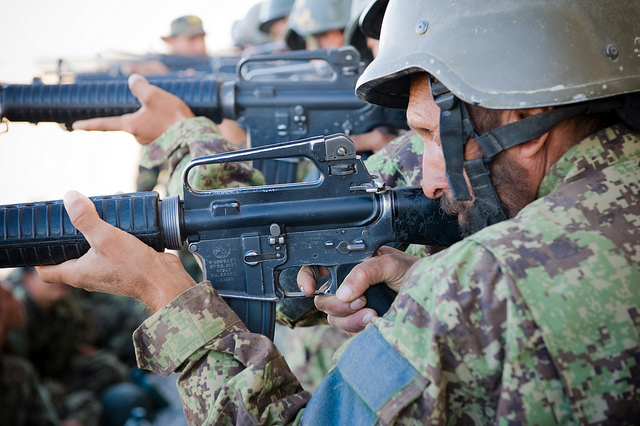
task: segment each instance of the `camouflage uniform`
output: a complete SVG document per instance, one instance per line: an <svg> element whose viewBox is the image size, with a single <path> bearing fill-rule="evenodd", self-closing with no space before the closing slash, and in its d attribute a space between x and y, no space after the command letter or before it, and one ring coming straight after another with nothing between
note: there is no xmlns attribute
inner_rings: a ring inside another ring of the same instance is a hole
<svg viewBox="0 0 640 426"><path fill-rule="evenodd" d="M387 144L383 149L369 157L365 162L368 170L380 173L387 186L392 187L421 186L422 181L422 156L424 149L424 143L422 137L412 130L410 130Z"/></svg>
<svg viewBox="0 0 640 426"><path fill-rule="evenodd" d="M167 189L168 195L182 195L182 183L181 178L182 172L189 161L195 158L233 151L237 149L221 136L216 125L210 120L204 117L197 117L180 121L172 126L161 136L152 143L143 147L140 164L148 169L168 162L169 181ZM194 187L200 189L214 189L244 186L255 186L264 184L264 179L261 173L246 163L222 163L195 168L190 174L190 184Z"/></svg>
<svg viewBox="0 0 640 426"><path fill-rule="evenodd" d="M393 422L404 423L488 423L527 422L541 424L592 422L631 423L638 420L640 391L638 319L640 315L640 239L636 230L640 221L638 170L640 158L640 135L619 124L590 137L568 151L550 170L539 187L539 199L523 209L518 216L485 229L450 248L417 263L408 273L406 282L387 316L380 318L340 349L335 367L311 398L301 387L272 343L265 337L248 333L245 326L206 283L193 287L147 320L134 334L140 366L165 374L181 370L179 385L185 413L190 423L285 423L305 420L313 424Z"/></svg>
<svg viewBox="0 0 640 426"><path fill-rule="evenodd" d="M10 331L6 352L23 357L31 362L37 371L61 418L75 418L87 425L98 424L101 408L97 395L109 385L128 380L130 370L113 355L104 351L98 351L88 355L81 355L81 345L86 342L85 318L80 305L71 294L56 303L49 312L42 311L30 298L21 285L15 292L24 299L26 318L26 328Z"/></svg>

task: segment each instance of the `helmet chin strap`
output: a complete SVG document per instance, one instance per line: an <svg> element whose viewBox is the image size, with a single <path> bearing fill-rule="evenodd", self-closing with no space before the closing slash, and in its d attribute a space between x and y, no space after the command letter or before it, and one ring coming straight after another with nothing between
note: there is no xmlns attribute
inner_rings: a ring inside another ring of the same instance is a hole
<svg viewBox="0 0 640 426"><path fill-rule="evenodd" d="M431 93L436 103L440 108L440 135L445 163L445 173L453 196L456 200L467 201L472 199L463 174L465 170L475 197L469 222L469 232L474 233L486 227L504 220L508 218L502 203L499 198L490 177L489 164L498 153L517 145L538 137L549 131L557 124L566 119L585 112L589 113L610 111L614 105L610 101L598 103L580 104L552 109L497 128L480 135L477 134L464 103L450 92L443 84L430 77ZM486 157L464 161L464 145L473 136L484 152Z"/></svg>

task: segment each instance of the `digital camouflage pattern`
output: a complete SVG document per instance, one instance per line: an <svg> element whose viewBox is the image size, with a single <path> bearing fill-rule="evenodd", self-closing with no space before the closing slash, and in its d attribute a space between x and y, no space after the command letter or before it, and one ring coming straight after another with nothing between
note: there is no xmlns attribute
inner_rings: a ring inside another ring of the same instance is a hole
<svg viewBox="0 0 640 426"><path fill-rule="evenodd" d="M221 136L215 123L204 117L196 117L180 121L171 127L157 139L150 144L143 146L141 155L140 166L150 169L168 162L169 181L167 189L168 195L182 195L182 183L181 178L182 172L189 161L195 158L237 150L235 146L227 141ZM210 165L195 168L190 174L190 184L197 189L216 189L232 187L261 185L265 183L262 174L248 163L233 162Z"/></svg>
<svg viewBox="0 0 640 426"><path fill-rule="evenodd" d="M422 157L424 149L424 143L422 137L412 130L410 130L385 145L381 150L367 158L365 165L370 172L379 172L384 182L390 187L396 187L419 186L422 184Z"/></svg>
<svg viewBox="0 0 640 426"><path fill-rule="evenodd" d="M540 424L605 422L634 424L640 416L640 345L638 313L640 308L640 236L637 232L640 216L638 172L640 165L640 136L619 124L603 131L573 147L552 168L540 186L539 199L523 209L516 218L496 224L435 255L415 263L388 315L373 322L385 340L419 373L419 380L386 402L376 416L400 423L499 423L524 422ZM134 334L140 366L165 374L182 371L179 384L185 412L190 423L297 423L310 395L301 388L271 341L250 332L205 282L186 292L146 321ZM358 347L345 346L362 359L362 374L382 378L389 376L387 369L366 369L368 353L358 353ZM357 403L358 398L338 400L337 404ZM346 407L332 406L326 410L339 410Z"/></svg>
<svg viewBox="0 0 640 426"><path fill-rule="evenodd" d="M348 340L349 336L342 330L328 325L318 324L311 327L297 327L292 329L284 326L276 327L274 342L285 358L291 370L298 379L304 389L313 394L320 383L333 366L333 356L336 350Z"/></svg>

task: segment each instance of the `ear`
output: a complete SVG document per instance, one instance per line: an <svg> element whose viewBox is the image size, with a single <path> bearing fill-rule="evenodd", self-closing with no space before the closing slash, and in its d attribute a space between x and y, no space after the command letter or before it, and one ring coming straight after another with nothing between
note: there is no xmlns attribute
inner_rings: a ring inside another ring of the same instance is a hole
<svg viewBox="0 0 640 426"><path fill-rule="evenodd" d="M519 158L532 158L538 155L548 142L550 133L549 131L541 136L515 146L513 149L517 150ZM546 107L542 108L522 109L508 111L507 117L508 123L515 122L531 116L533 116L552 109L552 107Z"/></svg>

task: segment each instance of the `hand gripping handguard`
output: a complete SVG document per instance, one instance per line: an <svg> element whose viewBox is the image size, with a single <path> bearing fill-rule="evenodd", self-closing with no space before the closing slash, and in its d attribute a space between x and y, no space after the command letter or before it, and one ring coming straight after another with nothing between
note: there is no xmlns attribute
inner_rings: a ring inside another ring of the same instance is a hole
<svg viewBox="0 0 640 426"><path fill-rule="evenodd" d="M192 77L160 76L149 77L150 83L181 98L197 116L205 116L218 123L225 119L235 120L247 133L251 146L256 147L316 136L343 133L349 135L362 134L378 127L407 128L405 110L385 108L358 100L354 92L357 79L364 69L358 51L350 45L337 49L289 52L245 58L239 63L234 77L223 80L212 74L200 73ZM68 84L0 84L0 118L18 122L58 122L70 128L74 121L96 117L117 116L138 111L140 103L129 90L127 78L81 80ZM256 161L254 167L262 172L268 183L284 183L296 181L297 163L273 158L268 161Z"/></svg>

